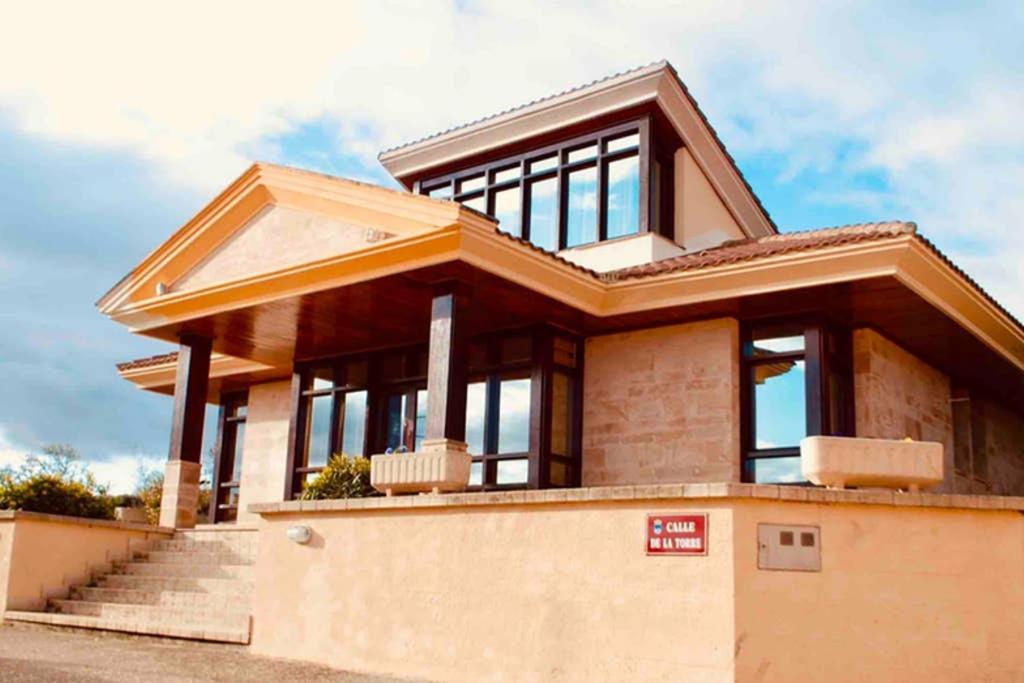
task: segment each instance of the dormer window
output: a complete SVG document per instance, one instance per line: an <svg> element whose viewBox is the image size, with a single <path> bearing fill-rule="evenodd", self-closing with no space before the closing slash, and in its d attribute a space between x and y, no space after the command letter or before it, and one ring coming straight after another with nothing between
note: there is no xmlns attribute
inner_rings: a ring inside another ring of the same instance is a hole
<svg viewBox="0 0 1024 683"><path fill-rule="evenodd" d="M644 117L512 156L504 155L471 167L421 181L416 191L435 198L451 198L497 219L501 230L524 239L545 250L558 251L657 229L663 206L658 197L671 196L671 188L651 190L656 185L671 181L671 168L666 172L660 159L653 159L652 128L650 118Z"/></svg>

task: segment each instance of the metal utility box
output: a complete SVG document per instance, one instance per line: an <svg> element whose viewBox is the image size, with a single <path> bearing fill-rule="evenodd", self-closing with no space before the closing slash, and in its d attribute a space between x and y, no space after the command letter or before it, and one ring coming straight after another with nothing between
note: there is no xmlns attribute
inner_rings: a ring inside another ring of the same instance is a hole
<svg viewBox="0 0 1024 683"><path fill-rule="evenodd" d="M807 571L814 572L821 571L821 549L820 528L816 526L802 525L758 524L758 569L770 570Z"/></svg>

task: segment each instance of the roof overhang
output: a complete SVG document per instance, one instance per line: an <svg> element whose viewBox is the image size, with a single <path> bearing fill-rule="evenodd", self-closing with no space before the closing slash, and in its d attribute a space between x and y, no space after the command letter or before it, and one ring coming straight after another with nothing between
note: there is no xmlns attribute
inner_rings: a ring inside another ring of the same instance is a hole
<svg viewBox="0 0 1024 683"><path fill-rule="evenodd" d="M382 153L378 159L396 179L410 187L407 178L424 171L566 128L625 109L651 102L657 103L738 223L750 237L759 237L777 233L776 228L715 132L672 66L666 61L621 74L491 117Z"/></svg>
<svg viewBox="0 0 1024 683"><path fill-rule="evenodd" d="M237 389L243 389L252 384L290 377L291 368L280 368L245 359L215 353L211 355L208 391L208 402L217 403L221 392ZM166 359L136 367L119 368L119 375L124 379L131 382L139 389L173 395L177 368L176 354L170 354Z"/></svg>

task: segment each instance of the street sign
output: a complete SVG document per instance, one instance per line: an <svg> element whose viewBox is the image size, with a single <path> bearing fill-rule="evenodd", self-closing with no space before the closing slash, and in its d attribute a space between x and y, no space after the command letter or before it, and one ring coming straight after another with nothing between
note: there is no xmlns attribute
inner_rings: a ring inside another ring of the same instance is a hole
<svg viewBox="0 0 1024 683"><path fill-rule="evenodd" d="M702 556L707 554L707 541L708 517L706 513L689 514L648 514L646 533L646 554L651 555L681 555Z"/></svg>

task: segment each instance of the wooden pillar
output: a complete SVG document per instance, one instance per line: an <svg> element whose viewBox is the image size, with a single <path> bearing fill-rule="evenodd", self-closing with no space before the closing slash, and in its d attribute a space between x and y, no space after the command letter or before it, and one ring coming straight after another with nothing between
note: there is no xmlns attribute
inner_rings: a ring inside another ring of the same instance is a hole
<svg viewBox="0 0 1024 683"><path fill-rule="evenodd" d="M175 383L169 460L182 460L198 463L201 459L204 420L207 395L211 350L211 340L195 337L182 337L179 348Z"/></svg>
<svg viewBox="0 0 1024 683"><path fill-rule="evenodd" d="M167 527L188 528L195 526L201 464L203 432L211 352L211 340L198 337L181 336L176 374L169 455L165 475L161 506L160 524Z"/></svg>
<svg viewBox="0 0 1024 683"><path fill-rule="evenodd" d="M432 441L443 440L465 443L465 437L468 361L468 336L467 323L469 303L469 295L460 287L450 287L439 292L432 301L427 377L428 399L425 439Z"/></svg>

